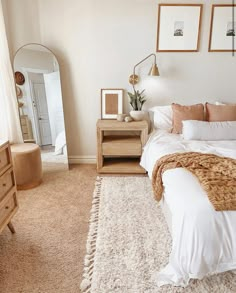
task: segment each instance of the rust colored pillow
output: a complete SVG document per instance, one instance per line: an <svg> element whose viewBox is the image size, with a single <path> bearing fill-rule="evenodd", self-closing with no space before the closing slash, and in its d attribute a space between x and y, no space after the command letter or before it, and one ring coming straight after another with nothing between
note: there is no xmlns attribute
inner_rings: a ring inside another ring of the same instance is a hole
<svg viewBox="0 0 236 293"><path fill-rule="evenodd" d="M172 125L173 125L172 133L174 133L178 134L182 133L182 121L185 120L197 120L204 121L204 106L203 104L199 104L187 106L183 106L178 104L173 103L172 105L173 115Z"/></svg>
<svg viewBox="0 0 236 293"><path fill-rule="evenodd" d="M207 103L205 104L206 108L206 120L210 122L229 121L236 121L236 105L234 104L216 105Z"/></svg>

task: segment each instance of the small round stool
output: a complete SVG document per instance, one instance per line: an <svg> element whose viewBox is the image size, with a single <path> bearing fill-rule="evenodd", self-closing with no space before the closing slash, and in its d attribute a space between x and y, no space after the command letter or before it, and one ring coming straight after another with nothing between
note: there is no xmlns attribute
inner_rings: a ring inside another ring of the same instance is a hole
<svg viewBox="0 0 236 293"><path fill-rule="evenodd" d="M40 149L37 144L29 143L25 143L21 144L15 144L11 145L11 150L13 163L13 167L16 181L17 189L22 190L33 188L39 185L42 181L42 166Z"/></svg>

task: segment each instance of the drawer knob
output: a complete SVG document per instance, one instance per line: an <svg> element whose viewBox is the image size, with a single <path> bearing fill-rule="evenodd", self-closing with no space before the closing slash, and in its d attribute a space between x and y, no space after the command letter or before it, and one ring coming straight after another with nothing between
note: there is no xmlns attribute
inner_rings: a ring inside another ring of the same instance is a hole
<svg viewBox="0 0 236 293"><path fill-rule="evenodd" d="M6 185L6 183L2 183L4 184L1 186L5 187Z"/></svg>
<svg viewBox="0 0 236 293"><path fill-rule="evenodd" d="M9 206L6 206L5 209L9 209Z"/></svg>

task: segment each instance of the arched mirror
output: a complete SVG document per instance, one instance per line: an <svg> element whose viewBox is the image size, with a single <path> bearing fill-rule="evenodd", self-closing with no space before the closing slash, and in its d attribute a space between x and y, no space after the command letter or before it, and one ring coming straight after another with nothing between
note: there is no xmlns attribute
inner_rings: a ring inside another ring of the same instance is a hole
<svg viewBox="0 0 236 293"><path fill-rule="evenodd" d="M63 105L61 87L59 65L55 55L47 48L39 44L27 44L19 49L16 53L14 59L14 67L16 86L16 93L18 102L21 125L24 142L32 142L38 144L41 148L43 167L49 167L53 165L59 168L68 168L67 148L65 131Z"/></svg>

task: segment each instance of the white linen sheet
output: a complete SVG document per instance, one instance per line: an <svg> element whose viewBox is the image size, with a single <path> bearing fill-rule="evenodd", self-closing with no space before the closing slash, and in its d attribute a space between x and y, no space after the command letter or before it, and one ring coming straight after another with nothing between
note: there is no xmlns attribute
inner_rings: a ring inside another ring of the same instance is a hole
<svg viewBox="0 0 236 293"><path fill-rule="evenodd" d="M206 193L202 188L197 178L187 170L183 168L175 168L177 169L167 170L163 175L164 192L163 196L170 210L172 217L172 249L167 266L157 273L156 280L159 286L169 284L186 287L191 278L200 279L207 275L236 269L236 211L215 211L213 207L209 201ZM145 147L141 160L141 164L148 172L150 179L157 159L167 154L178 152L185 152L194 151L204 153L211 153L236 159L236 141L186 141L179 135L171 134L163 130L156 130L150 137Z"/></svg>

